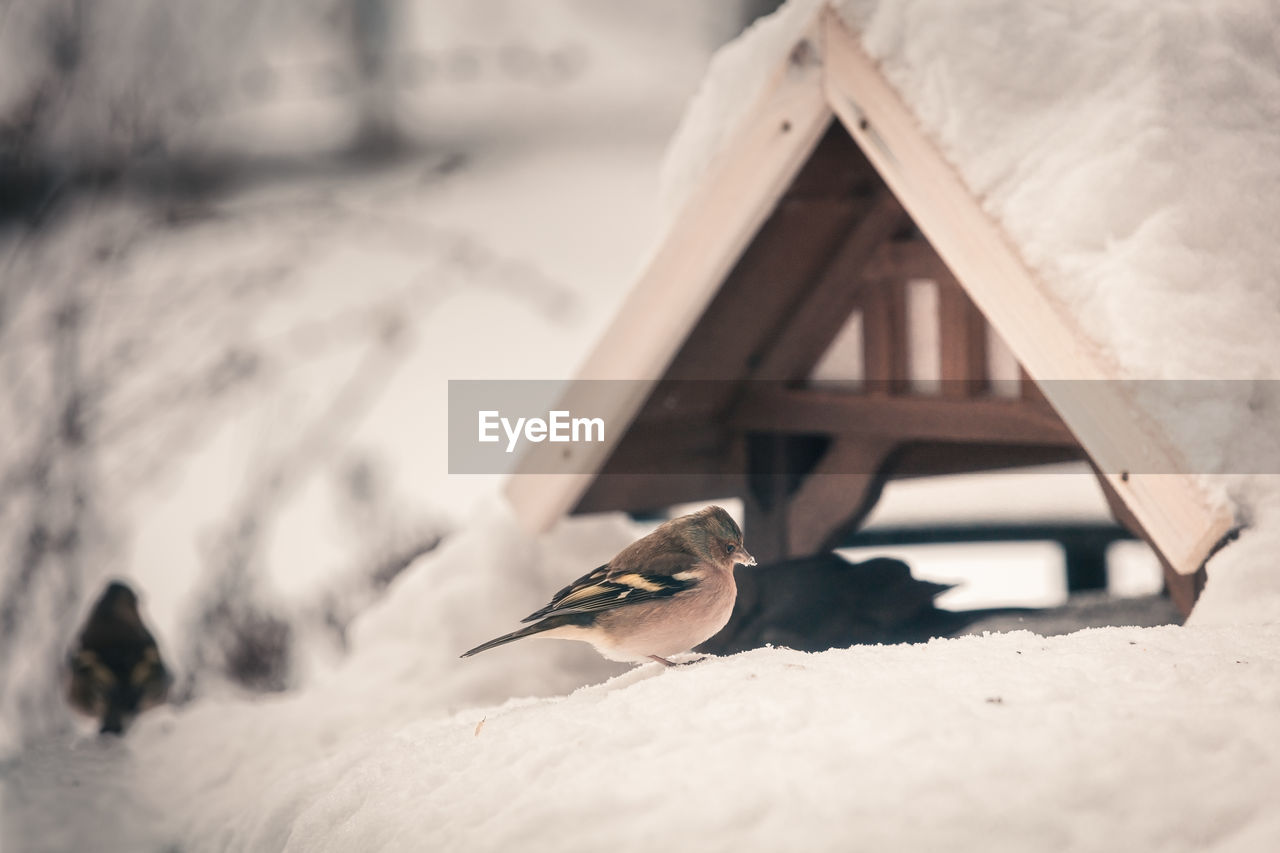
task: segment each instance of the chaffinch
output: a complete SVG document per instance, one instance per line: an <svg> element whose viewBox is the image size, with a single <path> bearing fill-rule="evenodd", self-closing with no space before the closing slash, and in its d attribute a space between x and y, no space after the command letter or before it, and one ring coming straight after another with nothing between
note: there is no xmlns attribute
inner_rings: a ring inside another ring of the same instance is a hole
<svg viewBox="0 0 1280 853"><path fill-rule="evenodd" d="M521 621L534 623L480 645L462 654L464 658L527 636L589 641L606 659L628 662L654 661L673 667L668 657L691 649L717 633L730 618L736 595L734 564L755 565L755 559L744 549L741 528L723 508L712 506L668 521L621 551L613 559L557 592L548 604Z"/></svg>
<svg viewBox="0 0 1280 853"><path fill-rule="evenodd" d="M138 714L165 701L172 680L162 661L155 640L142 622L135 593L125 583L113 582L106 589L94 607L79 637L77 648L68 657L67 699L72 706L83 713L101 720L101 733L122 734L127 724Z"/></svg>

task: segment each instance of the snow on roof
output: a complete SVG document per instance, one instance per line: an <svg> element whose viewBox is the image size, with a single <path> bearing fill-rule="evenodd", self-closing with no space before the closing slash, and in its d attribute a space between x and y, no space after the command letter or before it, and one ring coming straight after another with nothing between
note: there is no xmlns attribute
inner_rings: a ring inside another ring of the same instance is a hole
<svg viewBox="0 0 1280 853"><path fill-rule="evenodd" d="M760 91L766 86L781 57L791 50L822 6L822 0L791 0L771 14L758 19L740 35L716 52L696 94L689 104L664 157L661 178L665 207L671 211L676 210L747 115Z"/></svg>
<svg viewBox="0 0 1280 853"><path fill-rule="evenodd" d="M1280 6L1262 0L1220 4L1152 4L1134 0L1044 6L1008 0L894 0L838 0L832 3L969 187L1013 239L1023 256L1127 376L1164 379L1276 377L1280 364L1280 336L1241 335L1241 317L1280 320L1280 244L1273 224L1280 216ZM773 69L824 4L815 0L792 0L717 54L666 155L663 173L667 198L683 200L740 122Z"/></svg>
<svg viewBox="0 0 1280 853"><path fill-rule="evenodd" d="M1259 365L1274 373L1280 362L1280 337L1241 335L1243 316L1276 319L1280 309L1280 245L1273 226L1280 214L1280 9L1265 0L1227 4L1104 2L1050 6L1012 2L890 3L846 0L839 10L972 190L1017 244L1025 259L1128 375L1164 379L1256 377Z"/></svg>

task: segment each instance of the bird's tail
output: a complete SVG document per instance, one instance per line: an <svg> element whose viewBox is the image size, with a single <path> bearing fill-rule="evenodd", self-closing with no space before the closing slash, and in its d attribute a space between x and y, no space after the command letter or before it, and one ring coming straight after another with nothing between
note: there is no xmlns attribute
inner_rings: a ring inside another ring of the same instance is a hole
<svg viewBox="0 0 1280 853"><path fill-rule="evenodd" d="M468 657L531 635L538 634L558 626L559 623L549 620L545 620L488 641L463 653L460 657Z"/></svg>

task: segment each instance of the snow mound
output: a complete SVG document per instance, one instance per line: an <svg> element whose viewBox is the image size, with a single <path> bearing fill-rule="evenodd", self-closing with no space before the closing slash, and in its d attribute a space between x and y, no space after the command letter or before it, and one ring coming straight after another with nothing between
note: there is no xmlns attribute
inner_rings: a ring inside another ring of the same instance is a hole
<svg viewBox="0 0 1280 853"><path fill-rule="evenodd" d="M1277 629L1249 637L1229 630L1107 629L1047 640L1025 632L912 646L863 648L812 655L783 650L761 650L669 672L652 665L562 699L508 705L442 722L416 724L355 757L321 797L297 811L286 850L401 849L539 850L874 849L1096 849L1102 846L1174 850L1276 837L1280 824L1264 793L1280 781L1274 703L1280 699Z"/></svg>
<svg viewBox="0 0 1280 853"><path fill-rule="evenodd" d="M18 849L131 849L337 851L484 850L959 849L1274 850L1280 827L1270 796L1280 781L1280 626L1224 628L1107 628L1047 639L1026 632L809 654L769 648L670 671L653 664L555 699L526 699L443 717L424 710L437 674L407 666L396 682L425 701L416 716L386 689L361 713L350 713L361 690L318 688L270 705L213 705L149 721L128 741L88 746L45 764L32 752L10 777L25 781L6 801L6 827L18 827ZM112 821L88 827L84 838L50 815L76 814L80 799ZM45 810L23 810L25 791L42 791ZM484 664L477 658L451 664L457 670ZM555 643L529 645L545 655Z"/></svg>
<svg viewBox="0 0 1280 853"><path fill-rule="evenodd" d="M472 521L438 550L411 567L392 587L387 597L364 613L352 628L352 655L336 676L336 684L349 684L352 677L369 678L372 684L407 677L423 681L422 699L426 707L448 709L504 700L512 695L557 695L619 673L624 667L603 660L584 644L543 641L517 643L459 663L459 653L519 626L519 619L541 606L565 583L599 566L640 535L639 528L618 515L566 520L542 539L525 533L506 502L492 497L479 506Z"/></svg>

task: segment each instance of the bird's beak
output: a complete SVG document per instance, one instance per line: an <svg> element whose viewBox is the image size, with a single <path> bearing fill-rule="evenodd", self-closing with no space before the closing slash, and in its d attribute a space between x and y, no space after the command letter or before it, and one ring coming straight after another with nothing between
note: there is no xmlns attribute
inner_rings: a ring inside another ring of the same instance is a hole
<svg viewBox="0 0 1280 853"><path fill-rule="evenodd" d="M735 557L735 562L747 566L756 566L758 561L748 552L744 548L740 548Z"/></svg>

